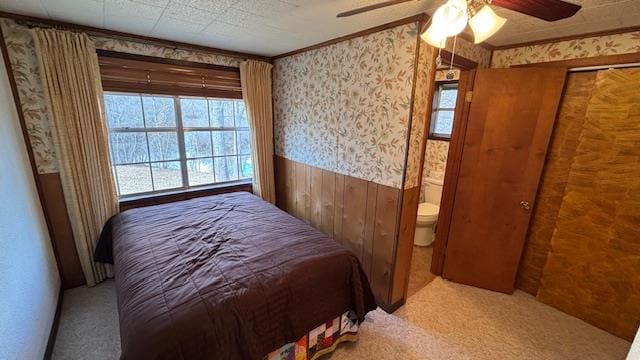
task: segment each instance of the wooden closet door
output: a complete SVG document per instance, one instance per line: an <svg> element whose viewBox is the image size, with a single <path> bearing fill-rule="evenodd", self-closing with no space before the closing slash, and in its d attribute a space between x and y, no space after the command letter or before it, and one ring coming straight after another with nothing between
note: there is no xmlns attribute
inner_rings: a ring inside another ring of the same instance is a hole
<svg viewBox="0 0 640 360"><path fill-rule="evenodd" d="M473 86L473 91L466 119L455 119L466 123L466 131L460 138L463 143L458 176L455 185L455 194L450 210L450 224L446 244L443 277L453 281L497 291L509 293L513 292L515 279L525 239L533 205L558 107L565 83L566 69L557 68L520 68L516 69L477 69Z"/></svg>

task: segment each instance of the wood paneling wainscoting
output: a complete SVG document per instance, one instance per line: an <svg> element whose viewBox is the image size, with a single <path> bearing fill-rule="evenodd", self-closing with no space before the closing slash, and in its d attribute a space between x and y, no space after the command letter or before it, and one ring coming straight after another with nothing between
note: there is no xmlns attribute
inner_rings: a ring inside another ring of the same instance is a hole
<svg viewBox="0 0 640 360"><path fill-rule="evenodd" d="M39 183L42 189L43 199L43 209L48 215L52 244L55 248L58 255L58 263L61 275L63 289L67 289L79 286L86 283L83 272L77 252L72 229L65 201L62 184L59 173L36 174Z"/></svg>
<svg viewBox="0 0 640 360"><path fill-rule="evenodd" d="M309 224L348 247L358 256L371 284L373 292L381 306L392 309L392 290L395 246L399 228L398 224L402 190L322 169L276 156L275 161L275 169L277 200L277 206Z"/></svg>

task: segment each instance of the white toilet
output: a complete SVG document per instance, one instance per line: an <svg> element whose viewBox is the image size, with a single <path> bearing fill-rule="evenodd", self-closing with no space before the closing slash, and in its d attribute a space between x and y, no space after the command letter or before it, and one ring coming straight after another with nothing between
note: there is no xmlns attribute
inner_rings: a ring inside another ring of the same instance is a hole
<svg viewBox="0 0 640 360"><path fill-rule="evenodd" d="M427 182L425 192L425 202L418 205L417 222L414 240L414 245L421 246L429 246L434 240L435 225L437 221L442 190L443 182L442 177L439 173L437 178L432 177L426 178Z"/></svg>

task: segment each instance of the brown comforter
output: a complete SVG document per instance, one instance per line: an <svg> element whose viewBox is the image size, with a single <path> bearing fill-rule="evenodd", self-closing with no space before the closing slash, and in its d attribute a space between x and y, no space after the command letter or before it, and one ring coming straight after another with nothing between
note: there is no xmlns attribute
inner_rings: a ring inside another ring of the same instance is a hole
<svg viewBox="0 0 640 360"><path fill-rule="evenodd" d="M355 310L360 319L376 307L369 285L356 257L344 247L297 219L248 193L233 193L156 206L129 210L116 216L110 222L121 334L123 359L259 359L284 344L298 339L313 328L351 309Z"/></svg>

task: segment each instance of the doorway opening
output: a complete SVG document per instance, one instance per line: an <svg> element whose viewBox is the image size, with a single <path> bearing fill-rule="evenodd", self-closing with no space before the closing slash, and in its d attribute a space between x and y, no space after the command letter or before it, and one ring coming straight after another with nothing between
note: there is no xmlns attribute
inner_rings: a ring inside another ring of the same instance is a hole
<svg viewBox="0 0 640 360"><path fill-rule="evenodd" d="M437 225L450 141L453 129L458 96L458 83L462 71L478 68L478 63L458 55L454 56L446 50L441 50L440 56L442 60L435 72L435 82L431 102L431 108L427 142L425 148L424 158L416 225L407 291L407 298L413 295L434 280L437 276L431 272L436 227Z"/></svg>

